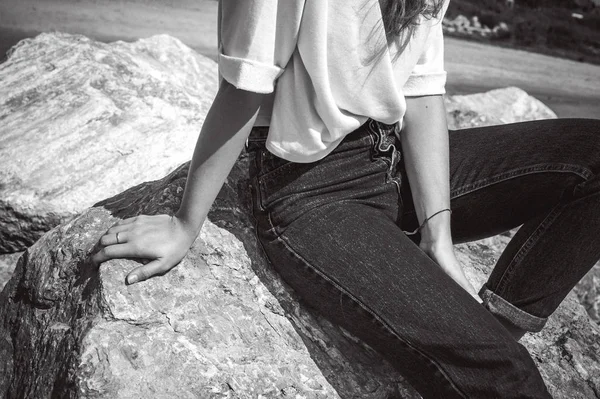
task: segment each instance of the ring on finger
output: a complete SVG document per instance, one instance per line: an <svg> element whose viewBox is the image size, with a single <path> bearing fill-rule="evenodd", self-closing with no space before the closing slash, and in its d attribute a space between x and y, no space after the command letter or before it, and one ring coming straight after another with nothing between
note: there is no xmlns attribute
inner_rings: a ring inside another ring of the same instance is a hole
<svg viewBox="0 0 600 399"><path fill-rule="evenodd" d="M116 235L116 240L117 244L120 244L119 237L119 232L117 232Z"/></svg>

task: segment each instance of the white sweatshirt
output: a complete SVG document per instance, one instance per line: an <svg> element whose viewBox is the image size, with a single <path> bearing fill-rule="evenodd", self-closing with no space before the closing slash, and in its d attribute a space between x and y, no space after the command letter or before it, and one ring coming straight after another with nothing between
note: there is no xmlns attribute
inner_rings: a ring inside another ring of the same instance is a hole
<svg viewBox="0 0 600 399"><path fill-rule="evenodd" d="M443 41L441 20L447 8L448 0L439 16L434 19L421 18L414 36L399 57L395 57L398 48L395 44L387 45L378 0L219 0L219 72L222 78L238 88L259 93L272 93L262 105L256 125L269 126L266 148L275 155L293 162L311 162L321 159L334 149L345 136L362 125L369 118L389 124L401 122L406 110L405 96L414 96L443 94L446 78L443 61ZM380 48L385 48L382 57L374 59Z"/></svg>

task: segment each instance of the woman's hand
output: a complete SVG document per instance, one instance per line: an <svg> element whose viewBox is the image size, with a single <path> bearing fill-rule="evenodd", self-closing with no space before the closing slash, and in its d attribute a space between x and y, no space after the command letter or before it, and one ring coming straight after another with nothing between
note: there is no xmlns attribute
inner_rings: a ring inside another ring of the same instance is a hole
<svg viewBox="0 0 600 399"><path fill-rule="evenodd" d="M193 155L180 208L175 216L162 215L152 216L140 216L124 220L111 227L100 240L101 250L93 256L93 261L98 264L112 258L141 258L150 262L131 271L127 277L127 283L132 284L145 280L155 275L165 274L181 261L194 241L208 213L210 208L243 148L255 122L265 95L238 89L224 79L203 124Z"/></svg>
<svg viewBox="0 0 600 399"><path fill-rule="evenodd" d="M421 242L420 248L433 260L455 281L480 303L482 303L482 300L477 293L477 292L467 279L462 268L455 255L451 241L444 240L436 242Z"/></svg>
<svg viewBox="0 0 600 399"><path fill-rule="evenodd" d="M147 279L156 275L164 275L181 261L194 241L197 234L195 229L188 228L180 219L175 216L164 215L148 216L142 215L120 221L113 226L100 238L99 245L101 249L91 258L98 265L107 260L117 258L138 258L148 260L149 262L131 271L126 278L127 284L133 284Z"/></svg>

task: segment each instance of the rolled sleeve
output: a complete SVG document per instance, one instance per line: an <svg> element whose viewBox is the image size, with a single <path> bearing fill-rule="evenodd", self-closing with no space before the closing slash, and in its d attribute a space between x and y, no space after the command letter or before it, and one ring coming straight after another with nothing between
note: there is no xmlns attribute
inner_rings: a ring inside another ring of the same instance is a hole
<svg viewBox="0 0 600 399"><path fill-rule="evenodd" d="M283 72L283 68L245 58L236 57L219 54L219 69L222 77L237 88L258 93L270 93L274 91L275 81Z"/></svg>
<svg viewBox="0 0 600 399"><path fill-rule="evenodd" d="M219 5L219 52L218 59L220 76L237 88L258 93L270 93L274 91L276 81L283 72L296 47L300 23L304 6L304 0L220 0Z"/></svg>
<svg viewBox="0 0 600 399"><path fill-rule="evenodd" d="M444 45L441 18L433 21L423 52L405 84L403 90L405 96L417 96L445 94L446 72L444 68Z"/></svg>

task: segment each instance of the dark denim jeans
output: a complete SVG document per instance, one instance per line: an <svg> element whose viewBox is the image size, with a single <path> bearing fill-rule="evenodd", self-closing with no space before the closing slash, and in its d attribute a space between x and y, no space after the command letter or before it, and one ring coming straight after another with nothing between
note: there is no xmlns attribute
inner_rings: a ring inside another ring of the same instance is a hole
<svg viewBox="0 0 600 399"><path fill-rule="evenodd" d="M291 163L276 157L264 149L265 128L254 128L247 150L254 155L251 172L255 222L262 245L272 264L308 305L366 342L392 363L425 398L550 398L532 359L524 347L517 343L498 319L518 329L538 332L563 298L600 257L600 120L549 120L453 131L450 136L452 231L456 243L488 237L523 224L505 250L481 292L483 307L453 281L403 232L415 229L417 224L409 186L403 170L401 152L391 127L371 121L347 136L330 155L312 164Z"/></svg>

